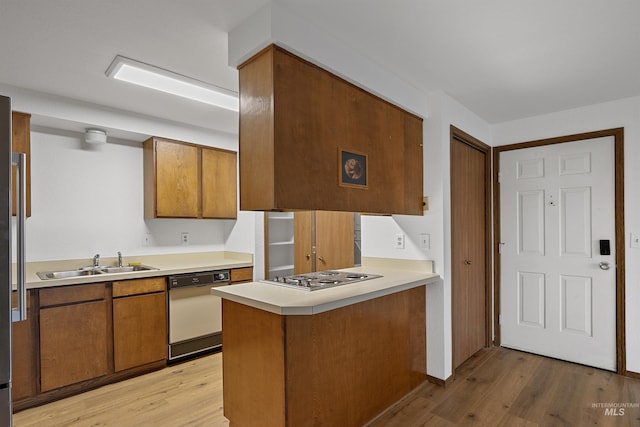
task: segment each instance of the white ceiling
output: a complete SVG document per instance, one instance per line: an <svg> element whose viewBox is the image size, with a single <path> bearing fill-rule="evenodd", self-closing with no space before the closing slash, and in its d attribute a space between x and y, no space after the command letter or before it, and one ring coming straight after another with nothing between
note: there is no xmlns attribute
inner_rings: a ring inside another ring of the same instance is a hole
<svg viewBox="0 0 640 427"><path fill-rule="evenodd" d="M636 0L482 0L275 0L424 92L443 90L491 124L640 94L640 2ZM104 74L115 55L119 54L236 91L238 83L236 70L227 65L227 33L269 0L0 0L0 83L66 97L197 126L236 132L238 114L109 79Z"/></svg>

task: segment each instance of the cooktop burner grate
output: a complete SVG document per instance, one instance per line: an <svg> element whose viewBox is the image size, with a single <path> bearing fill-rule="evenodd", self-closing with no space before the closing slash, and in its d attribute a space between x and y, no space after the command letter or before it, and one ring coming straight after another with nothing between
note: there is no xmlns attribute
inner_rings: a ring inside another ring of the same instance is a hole
<svg viewBox="0 0 640 427"><path fill-rule="evenodd" d="M308 274L278 277L272 280L265 280L264 283L272 284L310 291L324 289L363 281L383 277L379 275L360 273L352 273L328 270Z"/></svg>

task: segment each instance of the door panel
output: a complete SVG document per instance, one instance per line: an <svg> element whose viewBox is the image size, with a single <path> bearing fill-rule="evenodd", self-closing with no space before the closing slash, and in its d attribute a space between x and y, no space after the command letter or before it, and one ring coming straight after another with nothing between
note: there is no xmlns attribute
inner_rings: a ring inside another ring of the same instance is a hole
<svg viewBox="0 0 640 427"><path fill-rule="evenodd" d="M312 211L298 211L294 213L294 274L305 274L314 271L313 260L315 255L312 250Z"/></svg>
<svg viewBox="0 0 640 427"><path fill-rule="evenodd" d="M563 331L577 333L591 336L591 325L592 303L591 299L592 289L592 282L590 277L582 277L561 275L561 327Z"/></svg>
<svg viewBox="0 0 640 427"><path fill-rule="evenodd" d="M560 188L560 226L561 256L575 255L591 257L591 199L589 186L582 188Z"/></svg>
<svg viewBox="0 0 640 427"><path fill-rule="evenodd" d="M316 211L316 250L317 254L316 261L316 271L340 269L353 267L354 263L354 214L350 212L342 212Z"/></svg>
<svg viewBox="0 0 640 427"><path fill-rule="evenodd" d="M486 212L486 193L485 189L486 177L486 154L458 140L453 140L451 146L451 185L452 247L452 299L453 321L453 363L454 369L486 345L486 263L486 240L485 236Z"/></svg>
<svg viewBox="0 0 640 427"><path fill-rule="evenodd" d="M518 250L520 254L540 255L544 254L545 241L544 230L544 191L525 191L518 194L518 203L517 208L518 214Z"/></svg>
<svg viewBox="0 0 640 427"><path fill-rule="evenodd" d="M544 328L545 298L545 274L533 273L519 272L518 289L518 324Z"/></svg>
<svg viewBox="0 0 640 427"><path fill-rule="evenodd" d="M598 264L603 261L615 265L615 229L614 140L613 136L502 152L500 156L501 280L501 345L614 371L616 367L616 269L602 270ZM611 240L611 255L599 255L599 239Z"/></svg>

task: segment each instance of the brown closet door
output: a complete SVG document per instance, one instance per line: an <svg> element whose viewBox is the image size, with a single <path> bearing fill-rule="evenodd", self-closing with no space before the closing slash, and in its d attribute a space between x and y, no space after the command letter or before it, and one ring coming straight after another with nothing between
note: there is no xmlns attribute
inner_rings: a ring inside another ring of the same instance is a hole
<svg viewBox="0 0 640 427"><path fill-rule="evenodd" d="M452 293L453 365L454 369L486 345L486 252L485 228L486 220L486 194L485 190L486 174L486 158L487 154L454 138L451 145L451 209L452 231Z"/></svg>

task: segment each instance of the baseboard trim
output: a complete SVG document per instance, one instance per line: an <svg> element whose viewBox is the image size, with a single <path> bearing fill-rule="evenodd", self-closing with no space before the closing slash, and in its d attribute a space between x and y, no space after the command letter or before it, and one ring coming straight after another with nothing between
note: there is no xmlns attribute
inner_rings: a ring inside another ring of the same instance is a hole
<svg viewBox="0 0 640 427"><path fill-rule="evenodd" d="M447 387L453 382L454 376L452 375L450 376L445 380L435 377L428 375L427 376L427 380L432 383L442 387Z"/></svg>

